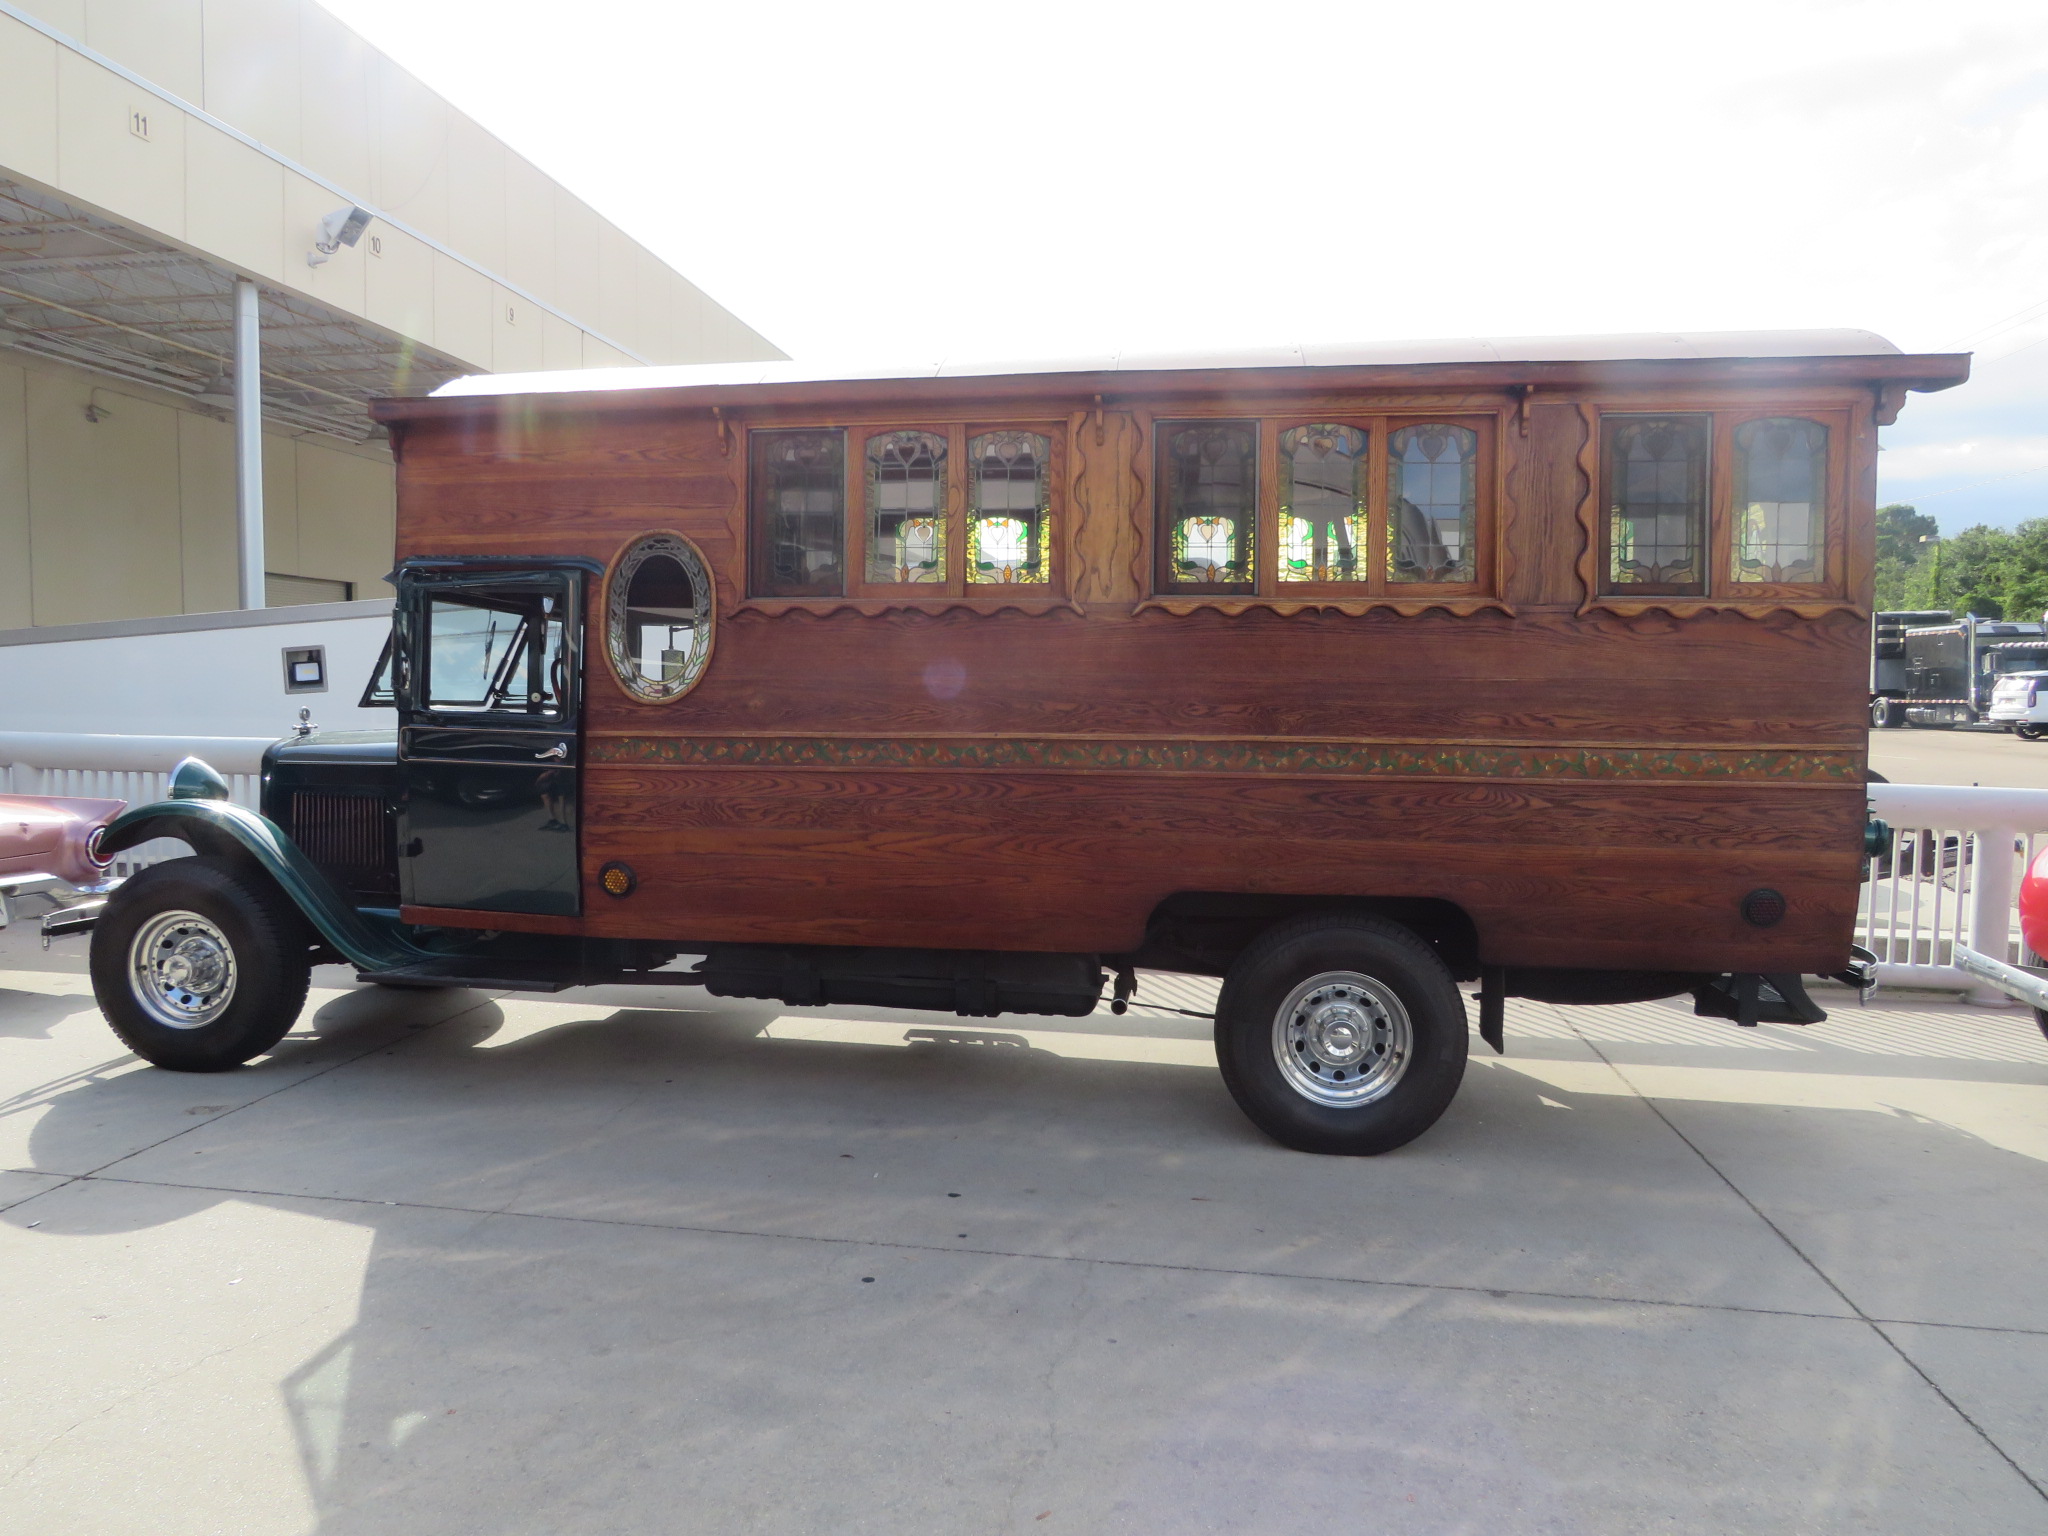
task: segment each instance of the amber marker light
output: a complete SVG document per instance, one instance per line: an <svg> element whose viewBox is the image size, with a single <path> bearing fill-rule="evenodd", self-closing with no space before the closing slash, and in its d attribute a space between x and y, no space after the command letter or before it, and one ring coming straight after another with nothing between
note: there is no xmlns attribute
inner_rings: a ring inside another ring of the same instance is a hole
<svg viewBox="0 0 2048 1536"><path fill-rule="evenodd" d="M623 898L633 893L637 883L635 874L630 866L622 862L612 861L602 866L599 873L601 887L606 894L614 898Z"/></svg>

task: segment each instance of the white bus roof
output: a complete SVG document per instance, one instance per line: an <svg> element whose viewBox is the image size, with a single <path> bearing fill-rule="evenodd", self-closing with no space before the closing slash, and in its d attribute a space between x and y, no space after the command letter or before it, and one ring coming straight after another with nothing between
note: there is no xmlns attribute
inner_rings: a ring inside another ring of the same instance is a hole
<svg viewBox="0 0 2048 1536"><path fill-rule="evenodd" d="M811 364L795 361L653 366L465 376L441 385L432 398L575 393L693 387L903 380L1016 375L1268 368L1815 358L1900 355L1898 347L1872 332L1852 329L1662 333L1337 343L1299 343L1252 349L1191 353L1113 353L1031 361L956 362L948 360L907 365Z"/></svg>

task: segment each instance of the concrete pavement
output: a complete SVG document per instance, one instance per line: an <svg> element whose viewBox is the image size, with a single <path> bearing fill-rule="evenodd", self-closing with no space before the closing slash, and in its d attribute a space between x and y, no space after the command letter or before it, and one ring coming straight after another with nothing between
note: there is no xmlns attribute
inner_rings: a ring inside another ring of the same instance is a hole
<svg viewBox="0 0 2048 1536"><path fill-rule="evenodd" d="M327 970L298 1031L261 1064L216 1078L154 1072L124 1054L93 1010L76 945L46 961L18 931L0 938L0 1531L19 1532L1091 1532L2026 1532L2048 1527L2048 1183L2048 1048L2026 1014L1829 997L1830 1024L1742 1031L1668 1003L1602 1010L1511 1004L1509 1058L1480 1054L1448 1118L1410 1149L1376 1160L1313 1159L1264 1142L1223 1093L1200 1021L1166 1014L981 1022L867 1009L800 1010L641 991L524 999L361 990ZM1199 986L1150 980L1140 994L1195 1006Z"/></svg>
<svg viewBox="0 0 2048 1536"><path fill-rule="evenodd" d="M1973 785L2025 788L2048 788L2048 741L2026 742L2008 733L1987 728L1965 728L1950 730L1902 728L1870 731L1870 767L1894 783Z"/></svg>

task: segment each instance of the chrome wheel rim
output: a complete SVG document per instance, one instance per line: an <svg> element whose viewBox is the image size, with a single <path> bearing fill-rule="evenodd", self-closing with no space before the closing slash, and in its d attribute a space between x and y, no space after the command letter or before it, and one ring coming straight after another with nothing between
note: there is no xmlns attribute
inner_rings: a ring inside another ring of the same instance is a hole
<svg viewBox="0 0 2048 1536"><path fill-rule="evenodd" d="M140 927L131 944L129 958L130 986L135 1000L154 1021L172 1029L197 1029L215 1021L232 1002L238 976L231 944L218 926L198 913L179 910L161 913Z"/></svg>
<svg viewBox="0 0 2048 1536"><path fill-rule="evenodd" d="M1274 1055L1282 1077L1293 1090L1310 1101L1327 1107L1352 1108L1382 1099L1402 1080L1413 1053L1413 1029L1407 1012L1394 992L1378 980L1355 972L1327 972L1309 978L1288 994L1275 1015L1272 1038Z"/></svg>

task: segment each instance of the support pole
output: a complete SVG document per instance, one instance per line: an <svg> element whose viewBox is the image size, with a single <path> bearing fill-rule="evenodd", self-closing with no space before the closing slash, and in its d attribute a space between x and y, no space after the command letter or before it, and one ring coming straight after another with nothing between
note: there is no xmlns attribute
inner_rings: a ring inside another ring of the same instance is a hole
<svg viewBox="0 0 2048 1536"><path fill-rule="evenodd" d="M1970 872L1971 902L1970 947L2003 965L2009 963L2009 946L2012 918L2015 831L2010 825L1978 829L1971 841ZM1981 981L1969 996L1972 1002L1995 1004L2003 1002L2003 994Z"/></svg>
<svg viewBox="0 0 2048 1536"><path fill-rule="evenodd" d="M265 584L260 347L258 288L254 282L239 277L235 280L233 378L240 606L246 610L266 607Z"/></svg>

